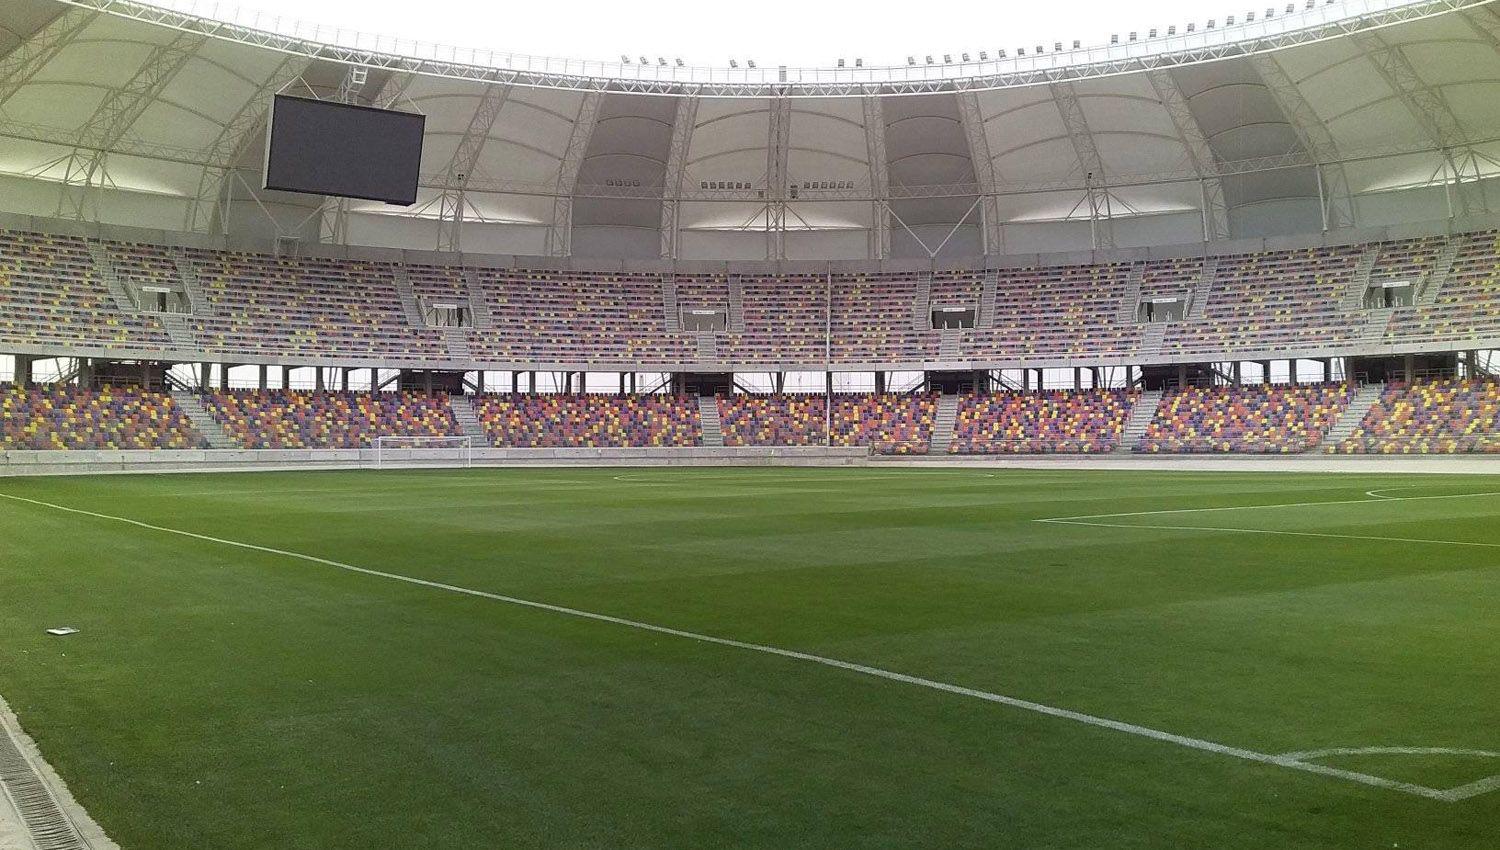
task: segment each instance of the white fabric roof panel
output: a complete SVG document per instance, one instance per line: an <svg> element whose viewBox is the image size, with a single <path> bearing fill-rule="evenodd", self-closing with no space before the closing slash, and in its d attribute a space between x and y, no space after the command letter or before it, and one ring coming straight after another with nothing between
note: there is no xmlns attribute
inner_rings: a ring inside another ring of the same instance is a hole
<svg viewBox="0 0 1500 850"><path fill-rule="evenodd" d="M545 225L553 213L552 187L615 187L660 195L667 166L678 97L605 93L590 132L579 138L574 126L588 95L573 89L514 85L489 130L472 176L488 218ZM878 135L886 160L871 167L864 105L859 97L793 98L785 161L790 184L827 181L865 193L881 164L894 191L891 209L910 225L955 225L972 207L976 170L955 94L884 96ZM180 31L103 13L34 67L6 66L6 56L21 56L48 24L94 14L53 0L6 0L0 37L0 90L0 173L59 180L58 169L38 171L67 153L108 94L136 75L156 47L183 37ZM106 183L144 196L194 198L205 180L216 186L223 162L204 161L227 125L266 93L263 85L288 54L210 37L138 112L107 158ZM1268 53L1332 141L1354 194L1430 185L1444 178L1431 127L1386 80L1355 37L1337 37ZM1317 196L1317 177L1282 92L1272 90L1253 59L1241 56L1166 69L1213 154L1209 168L1268 160L1263 166L1231 167L1222 182L1229 208ZM1192 176L1195 166L1174 119L1146 73L1131 72L1071 82L1111 190L1137 215L1190 210L1203 201L1195 181L1143 184L1163 175ZM1001 196L995 206L1003 222L1056 219L1082 195L1080 185L1079 140L1071 139L1049 83L976 91L983 135ZM1500 131L1500 18L1492 4L1383 27L1362 36L1397 49L1427 91L1444 102L1486 163ZM706 182L766 184L773 102L763 98L701 97L687 138L683 187L695 191ZM401 72L394 83L411 82L398 107L416 105L429 119L423 166L426 198L447 168L490 83ZM662 226L660 197L602 198L575 188L574 222L652 229ZM815 202L802 198L788 227L871 227L870 199ZM681 223L687 227L737 226L759 214L754 202L698 199L683 204ZM319 94L336 88L346 69L332 60L298 58ZM259 162L258 120L238 129L246 141L239 162ZM376 67L361 97L380 94L392 73ZM914 187L935 187L941 197L906 198ZM100 216L135 204L94 204ZM562 170L572 145L577 180ZM1298 167L1273 167L1269 160L1290 155ZM530 187L486 192L484 182Z"/></svg>

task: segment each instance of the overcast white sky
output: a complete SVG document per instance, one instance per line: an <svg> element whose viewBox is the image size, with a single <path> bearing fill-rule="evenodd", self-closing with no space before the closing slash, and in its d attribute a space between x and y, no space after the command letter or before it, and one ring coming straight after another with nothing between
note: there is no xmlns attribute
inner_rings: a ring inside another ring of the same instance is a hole
<svg viewBox="0 0 1500 850"><path fill-rule="evenodd" d="M724 66L731 57L772 65L830 66L839 58L863 57L867 64L904 64L906 55L953 54L1014 48L1081 39L1086 44L1106 43L1111 33L1124 33L1184 24L1266 9L1266 0L1047 0L978 2L862 0L752 0L743 3L708 0L571 0L561 3L526 0L244 0L238 7L296 19L445 44L560 57L616 60L620 55L679 58L691 64ZM190 7L207 16L236 5L218 0L155 0L160 6ZM1279 13L1287 0L1275 0Z"/></svg>

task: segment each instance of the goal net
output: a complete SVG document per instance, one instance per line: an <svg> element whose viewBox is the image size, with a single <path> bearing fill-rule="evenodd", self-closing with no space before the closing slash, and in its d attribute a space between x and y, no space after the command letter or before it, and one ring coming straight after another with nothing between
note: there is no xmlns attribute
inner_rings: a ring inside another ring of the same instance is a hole
<svg viewBox="0 0 1500 850"><path fill-rule="evenodd" d="M374 459L376 468L381 468L389 464L399 462L420 462L424 463L445 462L454 463L467 467L472 465L473 439L467 436L420 436L389 435L376 437L374 441Z"/></svg>

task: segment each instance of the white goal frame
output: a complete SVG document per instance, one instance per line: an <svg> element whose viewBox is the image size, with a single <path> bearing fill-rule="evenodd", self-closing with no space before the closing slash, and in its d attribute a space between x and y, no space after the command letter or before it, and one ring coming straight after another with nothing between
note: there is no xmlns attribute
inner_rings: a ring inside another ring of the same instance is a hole
<svg viewBox="0 0 1500 850"><path fill-rule="evenodd" d="M458 452L457 459L463 467L471 467L473 459L473 437L467 436L393 435L382 435L375 438L373 443L374 453L374 465L376 469L384 468L387 461L387 452L391 451L450 448ZM447 460L442 457L423 457L417 459L422 461Z"/></svg>

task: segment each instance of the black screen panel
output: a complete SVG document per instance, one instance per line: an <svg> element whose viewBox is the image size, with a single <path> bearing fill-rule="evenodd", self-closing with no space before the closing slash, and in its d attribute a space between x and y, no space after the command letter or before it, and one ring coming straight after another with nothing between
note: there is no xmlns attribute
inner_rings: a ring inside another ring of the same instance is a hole
<svg viewBox="0 0 1500 850"><path fill-rule="evenodd" d="M425 120L424 115L276 94L269 128L264 186L269 189L364 199L406 206L416 202Z"/></svg>

